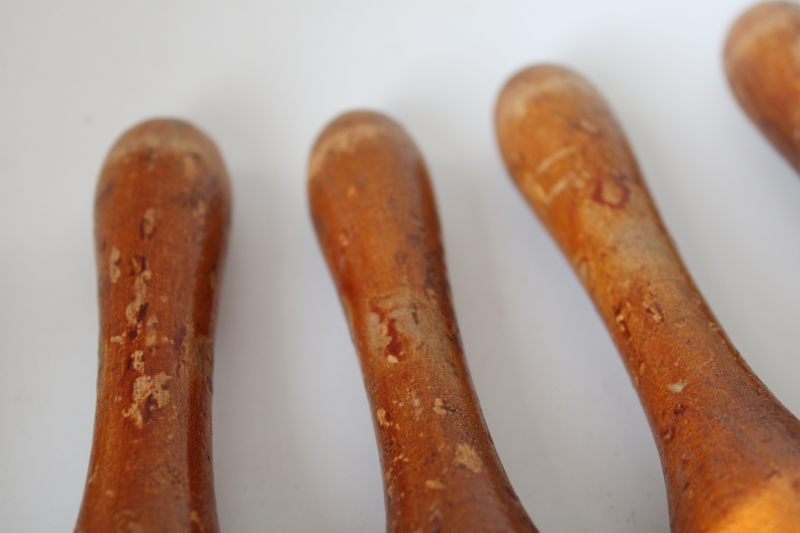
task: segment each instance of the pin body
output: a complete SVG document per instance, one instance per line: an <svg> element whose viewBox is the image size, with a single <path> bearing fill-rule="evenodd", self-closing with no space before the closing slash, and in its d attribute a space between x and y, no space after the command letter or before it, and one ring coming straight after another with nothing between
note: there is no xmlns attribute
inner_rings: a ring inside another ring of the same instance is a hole
<svg viewBox="0 0 800 533"><path fill-rule="evenodd" d="M111 149L99 178L95 207L95 228L100 314L98 393L93 445L84 497L76 528L79 533L118 531L145 532L219 531L214 496L211 445L211 407L214 325L230 216L230 185L221 157L212 142L193 126L176 120L153 120L139 125L126 132Z"/></svg>
<svg viewBox="0 0 800 533"><path fill-rule="evenodd" d="M499 97L496 114L497 133L503 158L517 186L561 248L593 300L622 357L645 410L660 455L666 483L672 530L677 533L700 532L800 532L800 423L758 379L732 345L687 272L655 208L621 128L603 98L585 79L566 69L547 65L525 69L509 81Z"/></svg>
<svg viewBox="0 0 800 533"><path fill-rule="evenodd" d="M372 412L384 478L388 532L433 532L536 531L509 483L490 438L469 375L453 310L433 194L423 160L410 138L398 124L377 113L358 112L341 115L321 133L313 149L309 166L309 194L312 215L319 241L340 296L358 354Z"/></svg>

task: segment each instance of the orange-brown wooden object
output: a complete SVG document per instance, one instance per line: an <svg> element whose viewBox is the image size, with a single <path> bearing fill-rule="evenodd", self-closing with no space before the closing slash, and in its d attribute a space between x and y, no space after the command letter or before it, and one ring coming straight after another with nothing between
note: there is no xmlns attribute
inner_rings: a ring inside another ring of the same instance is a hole
<svg viewBox="0 0 800 533"><path fill-rule="evenodd" d="M580 76L556 66L536 66L518 73L503 89L496 108L496 126L502 155L519 189L555 239L588 292L620 352L646 412L659 452L666 481L671 525L674 532L800 532L800 422L786 410L753 373L733 347L686 271L649 195L624 134L600 94Z"/></svg>
<svg viewBox="0 0 800 533"><path fill-rule="evenodd" d="M787 2L767 2L753 7L741 16L730 30L724 52L724 62L730 84L739 102L751 119L799 172L800 170L800 5Z"/></svg>
<svg viewBox="0 0 800 533"><path fill-rule="evenodd" d="M318 137L310 158L308 183L312 216L320 243L339 293L359 357L371 408L383 472L388 532L433 532L536 531L517 498L499 461L481 412L462 351L447 278L435 204L427 173L419 152L401 127L386 117L370 112L353 112L335 119Z"/></svg>
<svg viewBox="0 0 800 533"><path fill-rule="evenodd" d="M126 132L111 149L99 178L95 207L95 228L100 314L98 394L93 444L85 492L75 532L217 532L218 528L214 494L211 449L211 399L215 313L230 216L230 186L223 162L213 142L191 125L173 120L153 120L139 125Z"/></svg>

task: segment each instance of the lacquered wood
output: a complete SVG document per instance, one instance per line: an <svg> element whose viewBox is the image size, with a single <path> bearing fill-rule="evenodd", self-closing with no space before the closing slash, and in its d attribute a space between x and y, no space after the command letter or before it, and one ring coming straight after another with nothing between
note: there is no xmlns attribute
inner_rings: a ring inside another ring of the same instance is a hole
<svg viewBox="0 0 800 533"><path fill-rule="evenodd" d="M796 169L800 172L800 5L788 2L766 2L753 7L743 14L730 29L724 52L724 60L729 82L738 101L751 119Z"/></svg>
<svg viewBox="0 0 800 533"><path fill-rule="evenodd" d="M588 292L618 348L643 405L658 448L665 477L672 530L677 533L700 532L800 532L800 422L770 393L733 347L688 274L654 206L622 130L599 93L579 75L557 66L537 66L519 72L503 89L496 108L496 128L502 155L519 189L555 239Z"/></svg>
<svg viewBox="0 0 800 533"><path fill-rule="evenodd" d="M224 164L213 142L192 125L174 120L153 120L139 125L126 132L111 149L100 175L95 202L95 229L100 315L98 394L93 444L85 492L75 532L85 533L218 532L214 493L211 448L211 408L214 325L230 216L230 187Z"/></svg>
<svg viewBox="0 0 800 533"><path fill-rule="evenodd" d="M502 467L482 415L464 357L452 305L434 199L427 172L417 148L399 125L380 114L356 111L339 117L324 129L313 148L309 166L309 191L311 211L321 246L338 290L360 360L373 418L383 472L388 532L536 532L517 498Z"/></svg>

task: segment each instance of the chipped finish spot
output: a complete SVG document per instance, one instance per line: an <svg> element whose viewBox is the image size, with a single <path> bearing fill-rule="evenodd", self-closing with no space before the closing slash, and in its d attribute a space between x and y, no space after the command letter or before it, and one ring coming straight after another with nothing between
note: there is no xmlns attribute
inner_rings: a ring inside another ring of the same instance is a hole
<svg viewBox="0 0 800 533"><path fill-rule="evenodd" d="M143 360L144 352L139 349L131 354L132 364L133 368L140 373L144 373L144 364Z"/></svg>
<svg viewBox="0 0 800 533"><path fill-rule="evenodd" d="M350 128L334 131L319 138L313 150L309 161L308 174L312 175L317 174L328 158L335 157L342 153L353 153L361 143L368 142L384 133L383 126L368 122L364 122Z"/></svg>
<svg viewBox="0 0 800 533"><path fill-rule="evenodd" d="M387 421L386 415L386 411L384 409L380 408L376 410L376 413L377 419L381 427L391 427L391 423Z"/></svg>
<svg viewBox="0 0 800 533"><path fill-rule="evenodd" d="M150 315L147 320L146 333L146 338L145 342L146 346L150 347L156 345L157 337L158 319L156 315Z"/></svg>
<svg viewBox="0 0 800 533"><path fill-rule="evenodd" d="M640 361L638 367L637 372L633 376L634 385L638 390L640 382L643 376L646 366L644 361Z"/></svg>
<svg viewBox="0 0 800 533"><path fill-rule="evenodd" d="M569 146L558 149L549 156L542 160L536 168L536 173L541 174L545 172L556 162L565 157L570 155L576 151L576 146Z"/></svg>
<svg viewBox="0 0 800 533"><path fill-rule="evenodd" d="M387 356L387 359L391 357L396 361L398 361L404 351L404 346L399 333L396 319L391 318L383 323L384 333L384 338L388 341L384 349Z"/></svg>
<svg viewBox="0 0 800 533"><path fill-rule="evenodd" d="M204 219L208 211L208 207L207 203L203 200L198 200L197 203L192 212L193 216L198 219Z"/></svg>
<svg viewBox="0 0 800 533"><path fill-rule="evenodd" d="M649 299L645 298L642 303L643 306L646 312L654 321L658 323L663 323L664 319L661 308L657 302L650 301Z"/></svg>
<svg viewBox="0 0 800 533"><path fill-rule="evenodd" d="M630 195L630 191L623 178L616 174L611 174L608 179L598 179L592 198L596 202L609 207L618 209L624 207L627 203Z"/></svg>
<svg viewBox="0 0 800 533"><path fill-rule="evenodd" d="M440 399L442 398L435 398L433 407L433 411L438 415L445 415L447 414L447 410L441 407L444 405L442 400Z"/></svg>
<svg viewBox="0 0 800 533"><path fill-rule="evenodd" d="M119 266L118 266L121 260L121 254L119 249L115 246L113 246L109 258L109 271L110 279L112 283L116 283L120 277L121 273Z"/></svg>
<svg viewBox="0 0 800 533"><path fill-rule="evenodd" d="M627 328L625 322L625 318L624 314L620 312L620 313L615 316L615 320L620 331L623 332L627 332Z"/></svg>
<svg viewBox="0 0 800 533"><path fill-rule="evenodd" d="M590 269L589 260L585 257L581 257L576 263L575 269L578 276L582 284L586 285L589 281Z"/></svg>
<svg viewBox="0 0 800 533"><path fill-rule="evenodd" d="M412 345L412 339L424 339L419 332L421 327L430 329L430 324L422 324L420 317L421 311L428 309L426 303L415 301L407 291L400 291L396 293L370 298L368 305L369 312L368 325L373 344L380 347L384 358L391 363L401 362L421 349L423 344Z"/></svg>
<svg viewBox="0 0 800 533"><path fill-rule="evenodd" d="M475 474L480 474L483 468L481 458L473 447L465 443L460 443L456 445L454 462L467 468Z"/></svg>
<svg viewBox="0 0 800 533"><path fill-rule="evenodd" d="M211 383L211 376L213 363L212 358L212 347L208 338L196 334L194 323L191 316L187 316L184 322L184 327L185 333L182 338L175 341L180 347L181 351L181 364L186 366L206 381L209 387Z"/></svg>
<svg viewBox="0 0 800 533"><path fill-rule="evenodd" d="M676 383L672 384L668 384L667 387L668 389L677 394L682 392L684 388L688 385L688 382L682 379L679 379Z"/></svg>
<svg viewBox="0 0 800 533"><path fill-rule="evenodd" d="M124 532L127 533L146 533L146 531L144 527L141 523L135 522L129 522L127 525L127 531Z"/></svg>
<svg viewBox="0 0 800 533"><path fill-rule="evenodd" d="M145 211L141 224L141 234L142 238L149 238L152 234L155 228L156 216L156 212L154 208L150 208Z"/></svg>
<svg viewBox="0 0 800 533"><path fill-rule="evenodd" d="M445 519L445 515L443 511L438 507L438 502L431 505L431 512L427 520L428 522L432 524L436 523ZM440 525L430 531L437 532L441 531Z"/></svg>
<svg viewBox="0 0 800 533"><path fill-rule="evenodd" d="M197 155L193 153L189 153L183 156L183 174L185 178L190 179L194 178L199 172L199 167L196 159Z"/></svg>
<svg viewBox="0 0 800 533"><path fill-rule="evenodd" d="M509 92L514 93L512 97L507 98L508 102L497 108L498 119L510 122L514 120L523 118L529 114L529 110L537 104L539 100L544 100L551 94L557 94L563 91L572 89L569 85L576 82L580 84L580 80L565 80L554 76L546 79L538 80L534 83L528 83L526 79L513 80L504 89ZM583 92L592 91L592 87L585 82L583 87L579 89Z"/></svg>
<svg viewBox="0 0 800 533"><path fill-rule="evenodd" d="M411 404L413 407L414 414L413 417L416 422L419 418L419 417L423 410L421 406L421 401L416 395L416 391L410 391L411 400Z"/></svg>
<svg viewBox="0 0 800 533"><path fill-rule="evenodd" d="M142 269L134 282L134 299L126 306L125 314L129 325L138 325L141 321L141 309L147 305L145 301L147 293L147 283L151 278L151 274L146 265L141 267ZM135 261L134 262L135 267L140 267Z"/></svg>
<svg viewBox="0 0 800 533"><path fill-rule="evenodd" d="M592 134L597 134L600 132L600 128L597 125L585 118L582 118L577 124L584 130Z"/></svg>
<svg viewBox="0 0 800 533"><path fill-rule="evenodd" d="M195 509L190 512L190 519L192 523L197 525L199 529L200 533L202 533L205 529L201 521L198 513Z"/></svg>
<svg viewBox="0 0 800 533"><path fill-rule="evenodd" d="M532 183L531 188L536 200L541 204L548 205L557 196L572 186L579 188L583 188L583 178L574 172L568 172L560 178L546 191L540 183Z"/></svg>
<svg viewBox="0 0 800 533"><path fill-rule="evenodd" d="M633 308L628 300L619 303L617 307L613 310L614 321L616 324L618 329L626 339L630 339L631 333L627 321L627 316L633 312Z"/></svg>
<svg viewBox="0 0 800 533"><path fill-rule="evenodd" d="M434 480L426 480L425 483L426 488L432 490L445 490L445 485L443 484L438 480L432 479Z"/></svg>
<svg viewBox="0 0 800 533"><path fill-rule="evenodd" d="M172 378L163 372L161 372L154 377L148 376L142 376L136 379L133 390L132 403L128 410L123 412L123 417L132 418L137 427L142 428L145 415L149 414L148 400L151 398L155 401L157 407L161 408L167 405L170 399L170 393L166 386L167 382Z"/></svg>

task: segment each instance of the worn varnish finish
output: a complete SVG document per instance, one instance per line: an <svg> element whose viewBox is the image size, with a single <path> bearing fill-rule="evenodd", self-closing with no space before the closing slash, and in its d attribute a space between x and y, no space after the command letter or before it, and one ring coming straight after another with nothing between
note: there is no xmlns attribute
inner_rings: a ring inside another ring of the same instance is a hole
<svg viewBox="0 0 800 533"><path fill-rule="evenodd" d="M506 477L485 425L465 362L452 305L433 194L421 155L401 127L386 117L370 112L353 112L337 118L320 135L312 151L309 167L309 191L311 210L319 240L340 295L360 361L371 407L384 477L388 532L464 532L535 531Z"/></svg>
<svg viewBox="0 0 800 533"><path fill-rule="evenodd" d="M100 313L98 394L94 438L87 483L75 532L217 532L218 528L214 494L211 449L211 405L214 326L219 285L230 217L230 186L223 162L213 142L191 125L173 120L153 120L136 126L121 137L109 153L99 179L95 207L95 227Z"/></svg>
<svg viewBox="0 0 800 533"><path fill-rule="evenodd" d="M591 296L621 354L641 400L657 444L666 481L671 523L673 532L800 532L800 424L756 377L732 345L686 271L648 193L626 139L605 101L583 78L563 68L539 65L523 71L510 80L499 97L496 113L497 132L503 157L518 187L558 243Z"/></svg>
<svg viewBox="0 0 800 533"><path fill-rule="evenodd" d="M725 66L730 84L739 102L751 119L794 166L800 172L800 5L788 2L767 2L753 7L739 18L730 30L724 52Z"/></svg>

